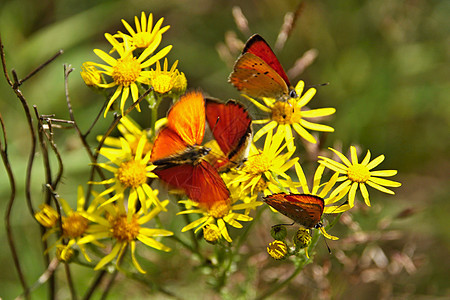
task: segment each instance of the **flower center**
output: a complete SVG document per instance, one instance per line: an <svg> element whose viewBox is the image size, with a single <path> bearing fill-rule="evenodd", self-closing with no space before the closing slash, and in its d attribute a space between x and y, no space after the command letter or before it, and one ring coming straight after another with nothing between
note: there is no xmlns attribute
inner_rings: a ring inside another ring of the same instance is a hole
<svg viewBox="0 0 450 300"><path fill-rule="evenodd" d="M139 234L140 226L138 223L137 217L134 214L129 224L126 216L128 215L123 214L118 216L110 221L113 235L118 241L124 241L129 242L135 240Z"/></svg>
<svg viewBox="0 0 450 300"><path fill-rule="evenodd" d="M147 32L139 32L133 36L133 45L137 48L147 48L150 44L152 41L151 36L152 35Z"/></svg>
<svg viewBox="0 0 450 300"><path fill-rule="evenodd" d="M296 109L295 105L293 105L292 101L277 101L272 108L272 120L273 120L280 124L290 124L298 122L301 118L300 109Z"/></svg>
<svg viewBox="0 0 450 300"><path fill-rule="evenodd" d="M162 94L170 91L173 87L174 83L173 76L170 75L165 73L160 73L159 75L155 76L152 80L152 85L155 91Z"/></svg>
<svg viewBox="0 0 450 300"><path fill-rule="evenodd" d="M63 217L62 220L62 224L63 232L66 237L72 238L76 238L81 236L86 230L88 226L89 221L78 213L74 212L67 217Z"/></svg>
<svg viewBox="0 0 450 300"><path fill-rule="evenodd" d="M268 171L271 165L271 161L262 153L256 155L254 155L248 158L245 169L248 173L255 174L260 174L265 172Z"/></svg>
<svg viewBox="0 0 450 300"><path fill-rule="evenodd" d="M127 188L130 187L135 188L145 183L147 179L147 175L146 166L132 159L132 160L122 163L119 168L117 172L117 178L122 185Z"/></svg>
<svg viewBox="0 0 450 300"><path fill-rule="evenodd" d="M348 172L347 174L349 179L354 182L363 183L367 181L370 177L370 172L366 166L360 164L356 164L354 165L353 165L348 168Z"/></svg>
<svg viewBox="0 0 450 300"><path fill-rule="evenodd" d="M214 203L210 209L208 211L209 215L215 218L215 219L219 219L222 218L228 214L230 210L230 207L228 203L223 201L219 201L215 203Z"/></svg>
<svg viewBox="0 0 450 300"><path fill-rule="evenodd" d="M140 64L135 57L131 56L125 57L117 60L117 65L113 68L112 77L117 85L128 86L136 81L140 74L141 70Z"/></svg>

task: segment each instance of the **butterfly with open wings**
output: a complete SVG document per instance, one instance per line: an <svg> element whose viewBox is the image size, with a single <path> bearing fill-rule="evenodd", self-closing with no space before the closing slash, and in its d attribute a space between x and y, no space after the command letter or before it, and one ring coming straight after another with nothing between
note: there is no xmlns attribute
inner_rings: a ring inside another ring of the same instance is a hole
<svg viewBox="0 0 450 300"><path fill-rule="evenodd" d="M257 98L266 97L277 99L297 98L297 94L290 82L282 66L274 53L266 41L259 34L253 34L246 43L242 52L235 63L233 70L228 79L238 90L251 97Z"/></svg>

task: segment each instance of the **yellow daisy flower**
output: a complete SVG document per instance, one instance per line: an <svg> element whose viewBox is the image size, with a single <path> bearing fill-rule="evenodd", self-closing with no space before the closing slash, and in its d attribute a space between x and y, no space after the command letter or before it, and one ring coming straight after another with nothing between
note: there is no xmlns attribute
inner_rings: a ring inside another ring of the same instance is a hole
<svg viewBox="0 0 450 300"><path fill-rule="evenodd" d="M243 210L247 210L254 209L258 206L262 205L262 202L256 201L248 203L243 203L235 204L238 198L234 198L231 204L226 203L222 201L217 202L209 209L205 209L199 206L199 204L190 200L181 200L180 203L184 204L187 209L176 214L178 215L183 214L199 214L203 215L202 217L185 226L181 231L184 232L196 228L195 232L203 228L205 239L209 242L217 242L211 237L216 237L217 239L221 236L227 241L231 243L232 239L229 235L226 224L228 224L236 228L242 228L243 226L238 221L250 221L254 219L247 214L237 213L234 211Z"/></svg>
<svg viewBox="0 0 450 300"><path fill-rule="evenodd" d="M281 153L286 147L287 144L281 145L285 137L283 133L279 132L272 136L272 131L270 130L266 137L264 146L262 151L258 149L253 145L251 146L248 158L243 167L237 171L238 175L234 179L232 183L240 183L243 191L250 189L250 194L253 195L263 191L264 195L273 193L280 192L279 184L286 187L290 186L282 180L278 180L278 176L287 180L291 178L285 173L298 161L298 157L291 159L291 158L295 151L295 147L282 155Z"/></svg>
<svg viewBox="0 0 450 300"><path fill-rule="evenodd" d="M355 146L351 146L350 149L351 157L351 161L346 158L343 154L334 149L330 148L341 160L344 164L335 161L327 157L319 156L321 164L343 176L338 177L337 181L344 181L329 195L331 197L336 195L348 187L350 187L349 192L348 201L350 208L354 206L356 191L359 188L367 206L370 206L369 194L367 190L366 184L382 192L390 194L396 194L386 187L400 187L401 183L377 177L389 177L397 174L397 170L386 170L370 171L380 164L385 158L383 154L370 161L371 155L369 150L360 164L358 160L357 154Z"/></svg>
<svg viewBox="0 0 450 300"><path fill-rule="evenodd" d="M97 84L97 86L104 88L109 88L117 86L116 90L109 101L105 110L104 118L113 103L121 94L121 99L120 108L123 114L125 103L130 93L134 103L138 100L139 96L137 83L141 83L148 84L149 80L144 74L142 69L149 67L168 54L172 47L171 45L164 48L154 55L150 56L156 49L160 42L156 40L142 52L138 58L134 57L132 52L134 48L125 39L123 43L119 43L111 34L105 34L106 38L119 53L120 58L116 59L99 49L94 49L94 53L106 62L108 65L94 63L90 63L104 70L100 72L109 76L114 80L110 83L104 84ZM141 109L137 106L138 111Z"/></svg>
<svg viewBox="0 0 450 300"><path fill-rule="evenodd" d="M90 224L89 220L84 217L84 213L88 213L94 215L100 215L103 209L98 209L98 201L93 201L85 211L84 207L85 203L85 198L82 186L78 186L77 203L77 209L74 211L64 199L60 198L58 199L65 215L61 217L62 224L61 226L63 231L61 236L47 251L56 246L58 250L58 253L62 259L71 257L72 248L77 245L87 261L92 261L87 254L83 244L78 244L78 241L84 236L91 225ZM45 204L41 206L41 210L36 213L35 217L41 225L47 228L51 228L42 238L46 239L52 234L60 231L60 227L57 223L58 217L58 212L50 206ZM65 243L61 244L64 238ZM99 243L97 245L102 246Z"/></svg>
<svg viewBox="0 0 450 300"><path fill-rule="evenodd" d="M333 128L329 126L310 122L305 119L329 116L333 114L337 111L333 108L324 108L307 110L303 108L311 101L317 90L311 87L302 95L304 87L304 81L299 81L295 88L298 97L290 99L286 101L280 101L270 98L263 98L265 106L254 99L243 95L250 101L263 111L270 114L270 118L259 120L253 120L253 124L267 124L256 133L253 140L256 141L266 133L271 131L278 126L277 133L279 132L283 134L288 145L289 150L293 150L294 143L291 126L298 134L309 142L316 143L316 139L305 129L327 132L334 132Z"/></svg>
<svg viewBox="0 0 450 300"><path fill-rule="evenodd" d="M144 137L145 139L145 143L142 155L146 155L147 153L151 151L153 145L150 139L151 135L152 135L151 130L142 129L131 117L127 116L123 116L120 121L117 127L120 132L122 136L127 142L130 146L132 155L136 155L137 147L141 138ZM108 136L104 141L104 145L116 148L122 148L122 143L120 139L121 138ZM97 139L99 142L102 138L102 136L98 136Z"/></svg>
<svg viewBox="0 0 450 300"><path fill-rule="evenodd" d="M170 248L157 241L154 237L170 236L174 234L170 231L161 229L142 227L161 212L170 201L166 200L161 202L161 206L153 208L151 211L147 212L140 210L135 214L133 209L126 211L123 205L105 205L106 217L90 214L84 214L88 219L96 224L92 225L89 229L87 235L78 241L79 244L84 244L105 239L113 239L114 243L112 247L111 252L101 259L93 270L101 269L116 257L116 266L119 270L119 264L128 246L130 246L131 252L131 256L133 264L139 272L146 273L139 264L135 256L136 246L136 242L140 241L150 247L164 251L170 251Z"/></svg>
<svg viewBox="0 0 450 300"><path fill-rule="evenodd" d="M160 28L165 18L160 18L157 22L153 28L153 16L151 12L147 20L146 14L143 11L141 14L141 20L135 15L135 21L136 31L123 19L121 20L123 24L128 31L130 35L124 34L119 32L118 36L129 41L132 47L137 48L144 49L156 44L156 48L159 45L162 39L162 34L166 32L171 26L167 26Z"/></svg>
<svg viewBox="0 0 450 300"><path fill-rule="evenodd" d="M169 71L168 68L168 61L165 57L164 65L162 69L159 61L157 62L155 70L147 71L143 71L143 74L149 78L150 78L150 83L154 89L155 92L162 94L170 92L174 89L175 85L180 81L179 77L184 77L184 73L180 72L176 68L178 64L178 60L173 64ZM176 92L180 94L184 93L186 89L188 81L184 80L185 85L177 87Z"/></svg>
<svg viewBox="0 0 450 300"><path fill-rule="evenodd" d="M106 205L117 200L123 200L125 197L125 191L129 189L128 200L128 210L134 212L135 208L136 200L139 200L145 212L147 211L147 199L151 200L150 202L162 208L161 204L151 188L147 183L147 178L158 178L152 171L156 167L149 164L151 152L147 152L145 156L142 157L146 140L146 136L141 136L134 156L129 142L122 138L120 140L122 144L122 149L103 148L99 152L110 161L107 163L98 163L99 166L113 173L115 177L99 182L88 182L92 184L115 184L98 195L99 198L110 193L114 193L114 196L105 201L102 205ZM110 165L114 163L117 167Z"/></svg>

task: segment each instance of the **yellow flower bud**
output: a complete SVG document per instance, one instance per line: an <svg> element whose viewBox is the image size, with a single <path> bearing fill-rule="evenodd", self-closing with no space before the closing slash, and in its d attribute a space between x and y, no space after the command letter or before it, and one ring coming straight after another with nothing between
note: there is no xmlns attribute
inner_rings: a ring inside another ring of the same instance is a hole
<svg viewBox="0 0 450 300"><path fill-rule="evenodd" d="M293 241L296 247L296 249L297 251L306 247L310 244L312 237L308 229L303 228L299 228L294 237Z"/></svg>
<svg viewBox="0 0 450 300"><path fill-rule="evenodd" d="M273 258L277 260L283 260L281 259L287 258L286 257L288 253L288 247L285 242L276 240L275 241L268 244L267 250L268 254Z"/></svg>
<svg viewBox="0 0 450 300"><path fill-rule="evenodd" d="M55 226L59 216L58 215L57 211L50 206L46 204L39 205L40 211L36 212L35 215L36 220L43 226L47 228L51 228Z"/></svg>
<svg viewBox="0 0 450 300"><path fill-rule="evenodd" d="M81 68L82 70L80 73L82 78L87 86L96 86L96 85L101 83L102 79L100 73L93 64L89 62L84 62Z"/></svg>
<svg viewBox="0 0 450 300"><path fill-rule="evenodd" d="M221 236L220 231L217 225L213 224L207 224L203 229L203 236L206 241L212 244L216 244Z"/></svg>

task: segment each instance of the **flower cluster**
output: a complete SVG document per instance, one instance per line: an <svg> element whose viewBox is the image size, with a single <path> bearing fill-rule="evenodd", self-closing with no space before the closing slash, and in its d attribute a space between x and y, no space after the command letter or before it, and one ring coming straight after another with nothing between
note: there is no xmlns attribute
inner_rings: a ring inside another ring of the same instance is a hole
<svg viewBox="0 0 450 300"><path fill-rule="evenodd" d="M177 234L165 229L159 217L160 212L172 213L173 207L160 195L168 191L170 198L176 199L180 210L172 215L184 216L187 222L180 232L192 231L200 233L208 243L229 247L234 238L231 229L241 229L255 218L255 210L260 209L267 197L277 195L277 210L301 225L293 238L293 245L287 240L287 228L277 225L273 226L271 232L274 239L267 248L269 255L278 260L290 256L303 255L309 259L308 248L313 247L311 231L330 239L338 239L326 232L327 222L323 215L341 213L355 207L356 191L358 187L366 204L370 206L369 196L366 184L385 193L394 194L387 187L399 187L400 183L380 178L395 175L395 170L373 171L384 159L383 154L370 162L370 151L359 164L355 147L350 147L351 161L338 151L331 149L344 164L325 156L320 156L319 165L310 181L299 164L304 158L298 155L303 148L296 137L301 137L304 143L317 144L317 137L309 131L334 132L332 127L310 121L317 118L326 119L337 111L333 108L308 109L307 105L312 101L316 93L316 88L305 89L304 81L299 81L289 97L253 97L243 95L249 102L268 115L265 119L253 120L253 126L262 125L252 137L252 126L234 129L232 123L226 128L219 128L218 122L226 122L226 118L209 121L206 107L208 102L200 92L186 93L187 81L184 73L178 70L178 59L170 67L167 57L173 46L166 46L159 50L163 35L170 27L162 25L163 17L153 25L153 16L142 13L141 18L135 17L135 29L122 19L127 33L104 34L111 47L110 53L95 48L94 53L105 63L85 62L81 69L81 75L86 85L107 95L104 106L104 118L110 110L119 113L118 132L97 137L99 145L92 168L99 178L88 181L89 189L101 189L85 195L79 187L76 211L72 210L66 201L55 196L63 208L63 214L46 204L35 215L36 220L48 229L45 239L55 233L59 234L55 246L60 259L67 262L77 259L75 250L79 249L87 262L92 262L91 252L105 254L94 264L96 270L113 263L121 270L124 254L130 249L132 263L139 272L146 273L136 258L136 247L139 242L157 250L170 251L169 247L160 242L160 238ZM127 114L135 108L141 113L141 100L147 101L150 111L148 129L143 129ZM158 118L158 107L163 99L171 99L173 105L168 117ZM235 100L227 104L211 102L225 110L230 103L237 113L248 113ZM217 130L223 130L223 137L203 141L206 127L214 137ZM187 105L181 114L175 106L192 98L197 103ZM300 197L295 202L287 199L293 195L308 196L309 202ZM145 225L155 220L156 228L150 228ZM200 112L199 118L193 118L192 114ZM244 234L238 237L240 242L245 238ZM133 104L126 106L129 97ZM325 173L327 168L335 173ZM182 241L175 235L174 241ZM214 191L208 196L205 191ZM115 104L120 97L120 105Z"/></svg>

